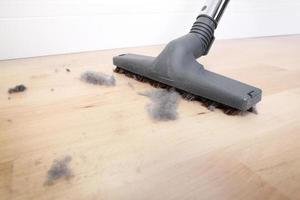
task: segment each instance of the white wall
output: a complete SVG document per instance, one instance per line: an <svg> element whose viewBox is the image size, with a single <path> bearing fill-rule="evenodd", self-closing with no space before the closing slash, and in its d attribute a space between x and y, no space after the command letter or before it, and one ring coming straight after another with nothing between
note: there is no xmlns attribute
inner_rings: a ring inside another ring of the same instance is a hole
<svg viewBox="0 0 300 200"><path fill-rule="evenodd" d="M165 43L188 32L203 4L204 0L79 0L0 0L0 59L6 59L85 51L113 48L158 44ZM217 38L232 38L251 37L300 33L300 0L231 0L227 10L216 33Z"/></svg>

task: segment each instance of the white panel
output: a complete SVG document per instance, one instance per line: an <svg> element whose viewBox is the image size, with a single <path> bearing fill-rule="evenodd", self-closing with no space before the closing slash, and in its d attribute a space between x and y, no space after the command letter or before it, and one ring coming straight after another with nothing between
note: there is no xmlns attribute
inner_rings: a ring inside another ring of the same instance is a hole
<svg viewBox="0 0 300 200"><path fill-rule="evenodd" d="M109 0L0 0L0 59L6 59L85 51L114 48L165 43L179 36L188 32L204 1L198 0ZM300 33L300 0L232 0L216 33L217 38L237 38Z"/></svg>

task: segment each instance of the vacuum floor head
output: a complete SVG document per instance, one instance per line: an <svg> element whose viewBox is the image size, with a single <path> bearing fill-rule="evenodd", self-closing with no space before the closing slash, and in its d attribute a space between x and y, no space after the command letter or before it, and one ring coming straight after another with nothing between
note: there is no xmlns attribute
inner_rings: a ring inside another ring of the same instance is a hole
<svg viewBox="0 0 300 200"><path fill-rule="evenodd" d="M125 54L114 57L113 60L114 65L117 66L117 72L121 70L124 72L133 74L162 84L189 93L198 97L201 97L241 111L246 111L252 108L261 100L262 92L260 89L223 76L206 70L196 59L203 55L207 54L214 40L214 31L218 23L208 15L200 15L192 28L190 33L182 37L172 41L168 44L158 57L153 57L131 54Z"/></svg>

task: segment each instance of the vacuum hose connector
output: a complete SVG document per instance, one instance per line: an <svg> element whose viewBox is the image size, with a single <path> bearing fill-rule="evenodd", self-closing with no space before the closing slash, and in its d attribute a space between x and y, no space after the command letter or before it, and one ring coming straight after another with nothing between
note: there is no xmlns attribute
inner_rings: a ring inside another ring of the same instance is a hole
<svg viewBox="0 0 300 200"><path fill-rule="evenodd" d="M207 0L205 4L202 8L200 15L197 18L196 22L194 23L190 32L190 33L195 33L202 42L205 50L203 54L203 55L207 55L215 39L214 34L214 30L217 28L219 20L220 20L229 2L229 0Z"/></svg>
<svg viewBox="0 0 300 200"><path fill-rule="evenodd" d="M202 55L207 55L215 39L214 34L214 30L216 29L217 25L216 21L210 17L209 17L206 15L199 15L196 22L194 23L190 32L196 34L198 37L202 42L204 47L204 51Z"/></svg>

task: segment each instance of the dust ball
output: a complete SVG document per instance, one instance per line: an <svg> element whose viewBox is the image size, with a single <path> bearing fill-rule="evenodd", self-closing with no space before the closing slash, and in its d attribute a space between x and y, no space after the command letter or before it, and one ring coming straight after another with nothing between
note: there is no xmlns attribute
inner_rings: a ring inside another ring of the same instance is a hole
<svg viewBox="0 0 300 200"><path fill-rule="evenodd" d="M253 113L257 115L258 115L258 111L256 106L252 106L254 107L250 108L249 112Z"/></svg>
<svg viewBox="0 0 300 200"><path fill-rule="evenodd" d="M180 95L174 90L155 89L153 90L144 92L139 94L147 97L151 99L151 103L146 105L146 108L149 115L152 118L159 121L163 121L176 120L178 116L177 109L180 97Z"/></svg>
<svg viewBox="0 0 300 200"><path fill-rule="evenodd" d="M51 167L50 168L47 173L47 179L45 183L45 185L51 185L57 180L61 178L63 178L68 179L72 177L72 172L69 167L69 163L71 162L72 158L70 155L63 157L63 158L58 160L54 160Z"/></svg>
<svg viewBox="0 0 300 200"><path fill-rule="evenodd" d="M212 102L209 106L208 104L208 108L207 106L208 110L213 111L215 111L218 106L219 106L218 103L214 102Z"/></svg>
<svg viewBox="0 0 300 200"><path fill-rule="evenodd" d="M107 75L103 73L94 72L90 71L87 71L81 75L81 80L85 81L85 82L97 85L114 86L115 86L116 82L114 76Z"/></svg>
<svg viewBox="0 0 300 200"><path fill-rule="evenodd" d="M26 86L22 85L24 84L19 84L21 85L18 85L14 87L9 89L8 92L9 94L23 92L27 89Z"/></svg>

